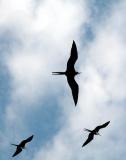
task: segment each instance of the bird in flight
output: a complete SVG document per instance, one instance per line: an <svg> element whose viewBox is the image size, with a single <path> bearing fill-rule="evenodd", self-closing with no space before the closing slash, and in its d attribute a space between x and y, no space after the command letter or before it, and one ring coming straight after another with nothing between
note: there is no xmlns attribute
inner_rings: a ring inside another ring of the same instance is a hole
<svg viewBox="0 0 126 160"><path fill-rule="evenodd" d="M71 54L69 59L67 63L67 68L65 72L52 72L53 75L65 75L67 78L68 83L71 89L73 98L74 100L75 106L76 106L78 99L79 88L77 83L76 82L74 78L77 74L78 74L80 73L76 71L74 67L76 60L77 62L78 56L77 48L74 40L72 46L71 50Z"/></svg>
<svg viewBox="0 0 126 160"><path fill-rule="evenodd" d="M105 128L107 126L109 126L107 125L111 122L109 121L104 124L99 126L98 126L93 130L86 129L84 130L90 132L88 138L84 143L82 146L83 147L93 140L95 134L96 135L101 135L98 133L100 129Z"/></svg>
<svg viewBox="0 0 126 160"><path fill-rule="evenodd" d="M12 157L14 157L19 154L22 150L22 149L26 149L25 148L26 143L30 142L33 138L33 135L28 138L22 141L21 141L19 145L14 144L10 144L16 146L17 147L15 152Z"/></svg>

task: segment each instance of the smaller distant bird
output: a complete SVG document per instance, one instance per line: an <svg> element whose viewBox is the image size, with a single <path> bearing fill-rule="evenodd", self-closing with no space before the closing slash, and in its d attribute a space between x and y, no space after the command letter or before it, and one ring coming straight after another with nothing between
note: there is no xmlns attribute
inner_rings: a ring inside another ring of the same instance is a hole
<svg viewBox="0 0 126 160"><path fill-rule="evenodd" d="M98 126L93 130L86 129L84 130L90 132L88 138L82 146L83 147L93 140L95 134L96 135L101 135L98 133L100 129L105 128L107 126L109 126L107 125L111 122L109 121L107 122L102 125Z"/></svg>
<svg viewBox="0 0 126 160"><path fill-rule="evenodd" d="M74 40L72 46L71 50L71 54L69 59L67 63L67 67L65 72L52 72L53 75L65 75L67 78L68 83L71 89L73 98L75 105L76 106L78 99L79 87L77 83L74 78L77 74L78 74L80 73L76 71L74 67L75 64L78 58L78 54L76 44Z"/></svg>
<svg viewBox="0 0 126 160"><path fill-rule="evenodd" d="M25 148L26 143L30 142L33 138L33 135L28 138L22 141L21 142L19 145L14 144L10 144L16 146L17 147L15 152L12 157L14 157L22 151L22 149L26 149Z"/></svg>

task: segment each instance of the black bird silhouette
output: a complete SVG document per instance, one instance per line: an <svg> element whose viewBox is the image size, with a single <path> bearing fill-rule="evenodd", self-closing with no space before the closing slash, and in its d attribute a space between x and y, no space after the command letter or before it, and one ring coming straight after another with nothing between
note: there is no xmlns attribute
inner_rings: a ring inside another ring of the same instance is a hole
<svg viewBox="0 0 126 160"><path fill-rule="evenodd" d="M78 58L78 55L77 48L74 40L72 46L71 51L71 55L67 63L67 68L65 72L52 72L53 75L65 75L67 78L68 83L72 91L72 93L75 105L76 106L78 99L79 88L77 83L76 82L74 78L78 73L79 75L79 72L76 72L75 68L74 67L75 63Z"/></svg>
<svg viewBox="0 0 126 160"><path fill-rule="evenodd" d="M104 128L111 122L109 121L104 124L99 126L98 126L93 130L86 129L84 130L90 132L88 138L82 146L83 147L89 143L89 142L93 140L95 134L96 135L101 135L98 133L100 129Z"/></svg>
<svg viewBox="0 0 126 160"><path fill-rule="evenodd" d="M19 145L14 144L10 144L16 146L17 148L16 147L16 152L14 153L12 157L14 157L22 151L22 149L26 149L25 148L26 143L30 142L33 138L33 135L28 138L22 141L21 142Z"/></svg>

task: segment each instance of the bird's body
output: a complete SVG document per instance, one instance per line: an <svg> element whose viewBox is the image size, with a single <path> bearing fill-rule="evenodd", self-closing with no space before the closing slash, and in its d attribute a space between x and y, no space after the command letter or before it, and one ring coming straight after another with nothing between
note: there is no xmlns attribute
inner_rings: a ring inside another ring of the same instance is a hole
<svg viewBox="0 0 126 160"><path fill-rule="evenodd" d="M77 74L79 74L79 72L76 72L75 68L74 67L75 63L78 58L77 48L75 43L74 40L72 46L71 51L71 55L67 63L67 68L65 72L53 72L52 71L53 75L65 75L67 78L68 83L71 89L75 105L76 106L78 99L79 88L77 83L76 83L75 79L74 79Z"/></svg>
<svg viewBox="0 0 126 160"><path fill-rule="evenodd" d="M33 138L33 134L32 136L22 141L21 142L19 145L13 144L11 144L17 147L16 150L16 152L14 153L12 157L14 157L18 154L24 149L25 149L25 147L26 143L30 142Z"/></svg>
<svg viewBox="0 0 126 160"><path fill-rule="evenodd" d="M99 132L99 130L106 127L107 126L109 126L107 125L111 122L109 121L104 124L99 126L98 126L93 130L86 129L84 130L90 132L88 138L84 143L82 146L83 147L93 140L95 134L96 135L100 135Z"/></svg>

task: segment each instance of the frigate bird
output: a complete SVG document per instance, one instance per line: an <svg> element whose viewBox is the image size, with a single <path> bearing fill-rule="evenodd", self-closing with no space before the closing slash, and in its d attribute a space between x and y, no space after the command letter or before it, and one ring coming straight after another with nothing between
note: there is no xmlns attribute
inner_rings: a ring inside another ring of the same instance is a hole
<svg viewBox="0 0 126 160"><path fill-rule="evenodd" d="M99 126L98 126L93 130L86 129L84 130L90 132L88 138L84 143L82 146L83 147L89 143L89 142L93 140L95 134L96 135L101 135L98 133L100 129L105 128L107 126L109 126L107 125L111 122L109 121L104 124Z"/></svg>
<svg viewBox="0 0 126 160"><path fill-rule="evenodd" d="M17 147L15 152L12 157L14 157L22 151L22 149L26 149L25 148L26 143L30 142L33 138L33 135L28 138L22 141L21 141L19 145L14 144L10 144L16 146Z"/></svg>
<svg viewBox="0 0 126 160"><path fill-rule="evenodd" d="M53 75L65 75L67 78L68 83L71 89L75 105L76 106L78 99L79 88L77 83L76 82L74 78L77 74L78 74L80 73L76 71L74 67L75 63L78 58L78 55L77 48L74 40L72 46L71 50L71 54L69 59L67 63L67 68L65 72L52 72Z"/></svg>

